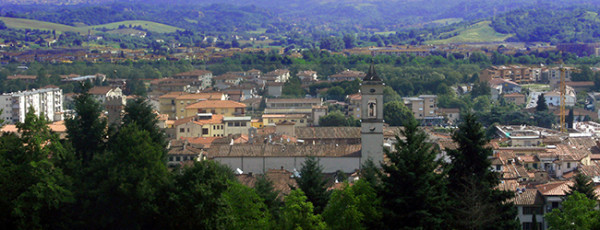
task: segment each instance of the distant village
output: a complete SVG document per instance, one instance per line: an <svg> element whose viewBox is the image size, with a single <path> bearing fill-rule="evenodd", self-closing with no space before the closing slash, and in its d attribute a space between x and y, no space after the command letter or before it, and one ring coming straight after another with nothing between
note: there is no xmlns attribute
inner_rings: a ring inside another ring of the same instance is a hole
<svg viewBox="0 0 600 230"><path fill-rule="evenodd" d="M168 147L168 165L175 167L191 161L212 160L227 165L236 172L243 183L253 184L258 173L274 178L275 187L282 188L294 182L292 178L308 156L317 156L326 174L341 172L356 176L357 171L367 158L385 162L383 148L393 150L400 127L388 126L383 119L383 81L379 79L372 66L369 72L347 70L325 77L314 71L306 70L295 74L305 87L317 82L361 81L360 93L347 95L343 101L325 100L320 97L282 98L283 85L293 76L288 69L279 69L265 73L255 69L242 72L230 72L215 76L210 71L198 69L159 79L144 79L149 91L146 99L154 108L158 125L170 139ZM559 207L576 174L588 175L596 185L596 193L600 194L600 141L599 104L600 93L591 92L594 82L572 81L572 73L579 71L574 68L511 65L489 67L479 74L480 81L489 85L492 99L525 106L525 110L535 110L541 94L555 116L559 117L560 97L559 87L561 76L566 80L566 106L573 107L579 98L584 98L585 105L573 108L574 122L566 132L533 126L500 124L494 127L495 137L488 144L493 150L491 170L502 174L502 182L498 189L512 191L517 195L514 199L522 226L531 226L534 213L536 220L546 227L543 214ZM52 123L48 126L63 138L67 136L64 119L73 116L70 106L77 94L63 94L60 88L50 85L43 88L0 95L0 108L4 111L0 117L6 122L1 132L19 132L14 123L23 122L28 109L33 108L38 116L43 113ZM451 131L460 120L460 108L439 108L436 94L402 98L403 103L421 123L431 142L438 146L444 159L446 151L458 147L451 139ZM85 81L106 82L105 86L95 86L88 92L104 106L104 115L110 124L119 124L126 102L138 97L123 94L127 79L107 79L104 74L82 76L72 74L60 76L62 81ZM331 105L343 108L343 115L361 120L361 127L320 127L320 118L328 115ZM474 86L470 84L463 84L453 88L458 95L468 93ZM36 81L36 76L12 75L6 80ZM16 55L15 57L50 60L42 56L30 57ZM395 51L371 50L376 53Z"/></svg>

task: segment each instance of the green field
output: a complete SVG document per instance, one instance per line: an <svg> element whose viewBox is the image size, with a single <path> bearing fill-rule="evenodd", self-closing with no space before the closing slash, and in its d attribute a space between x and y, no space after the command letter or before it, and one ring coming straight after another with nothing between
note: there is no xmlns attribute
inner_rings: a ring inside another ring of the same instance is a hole
<svg viewBox="0 0 600 230"><path fill-rule="evenodd" d="M120 25L124 25L128 27L129 25L136 26L140 26L143 28L153 32L162 33L167 33L174 32L178 30L183 30L183 29L163 24L154 22L137 20L133 20L131 21L124 21L106 24L91 26L88 27L93 28L98 28L117 29Z"/></svg>
<svg viewBox="0 0 600 230"><path fill-rule="evenodd" d="M430 22L431 23L443 25L448 25L460 22L463 20L460 18L447 18L445 19L441 19Z"/></svg>
<svg viewBox="0 0 600 230"><path fill-rule="evenodd" d="M467 28L462 27L452 31L443 34L441 35L452 34L458 32L458 35L447 39L439 40L434 40L426 42L429 44L437 44L460 43L466 43L489 42L498 42L502 41L514 35L512 34L504 34L496 32L490 25L491 21L483 21L467 27Z"/></svg>
<svg viewBox="0 0 600 230"><path fill-rule="evenodd" d="M88 29L102 28L113 29L117 29L120 25L124 25L128 27L129 25L136 26L142 26L143 28L153 32L161 33L174 32L177 30L182 30L182 29L164 24L147 21L125 21L106 24L91 26L74 27L72 26L60 24L27 19L17 18L0 17L0 18L9 28L22 29L54 30L58 32L66 32L68 31L82 33L87 33Z"/></svg>
<svg viewBox="0 0 600 230"><path fill-rule="evenodd" d="M26 19L18 18L0 17L0 19L5 23L7 27L11 28L20 29L29 29L50 30L54 30L58 32L67 32L67 31L83 33L87 32L87 27L76 27L60 24L35 20Z"/></svg>

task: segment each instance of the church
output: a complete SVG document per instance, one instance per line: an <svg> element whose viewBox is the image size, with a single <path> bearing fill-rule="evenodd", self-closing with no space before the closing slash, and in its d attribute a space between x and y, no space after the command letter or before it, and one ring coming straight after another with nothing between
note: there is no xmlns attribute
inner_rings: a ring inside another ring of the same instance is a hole
<svg viewBox="0 0 600 230"><path fill-rule="evenodd" d="M259 139L251 134L247 143L236 143L232 140L212 144L208 151L202 154L202 158L214 160L226 165L235 170L239 169L244 173L253 173L262 174L271 169L284 169L290 171L300 170L307 157L312 156L318 158L325 173L332 173L340 170L347 173L353 172L360 168L363 163L370 159L375 162L381 162L383 158L384 129L383 110L383 93L384 83L378 76L373 65L371 65L361 84L362 99L361 104L361 127L308 127L298 130L295 140L290 140L291 137L270 135ZM333 139L333 141L318 141L323 138Z"/></svg>

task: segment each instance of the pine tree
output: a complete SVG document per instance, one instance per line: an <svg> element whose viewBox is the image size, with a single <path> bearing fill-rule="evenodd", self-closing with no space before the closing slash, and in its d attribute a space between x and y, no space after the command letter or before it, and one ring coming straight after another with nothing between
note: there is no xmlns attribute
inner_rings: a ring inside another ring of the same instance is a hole
<svg viewBox="0 0 600 230"><path fill-rule="evenodd" d="M545 100L544 94L540 94L538 97L536 109L537 112L547 111L548 109L548 107Z"/></svg>
<svg viewBox="0 0 600 230"><path fill-rule="evenodd" d="M164 132L158 128L157 123L157 114L153 112L151 105L143 99L136 99L136 100L127 104L124 109L125 113L123 117L123 124L126 125L134 122L142 129L148 131L153 141L157 143L166 148L167 142L165 138Z"/></svg>
<svg viewBox="0 0 600 230"><path fill-rule="evenodd" d="M319 161L314 157L308 157L304 162L300 171L300 177L296 177L296 181L299 187L304 193L308 197L308 201L309 201L314 205L314 209L315 213L321 213L328 202L330 193L327 189L327 182L322 172L322 166L319 165Z"/></svg>
<svg viewBox="0 0 600 230"><path fill-rule="evenodd" d="M447 150L452 162L448 170L448 190L450 198L449 210L451 215L450 223L454 229L517 229L519 224L516 220L517 211L513 203L506 201L515 195L511 192L494 189L500 183L499 176L489 170L491 163L488 158L492 155L492 149L486 146L487 142L484 130L481 124L477 122L476 116L471 113L467 113L452 138L458 145L457 149Z"/></svg>
<svg viewBox="0 0 600 230"><path fill-rule="evenodd" d="M436 159L438 152L427 140L427 135L418 126L418 122L411 116L405 123L404 129L400 133L405 139L396 136L396 151L385 151L390 164L383 164L382 188L381 194L383 206L384 221L387 227L392 229L405 228L438 229L442 228L446 197L445 190L445 174L435 172L442 164Z"/></svg>
<svg viewBox="0 0 600 230"><path fill-rule="evenodd" d="M87 83L82 84L83 92L75 98L75 112L76 114L74 118L66 119L65 124L67 128L68 138L75 150L75 153L78 159L85 165L86 165L90 162L94 155L104 151L106 138L106 129L107 121L99 116L102 114L102 107L88 92L91 86Z"/></svg>
<svg viewBox="0 0 600 230"><path fill-rule="evenodd" d="M572 194L576 191L580 193L585 195L588 198L592 200L597 200L597 197L595 193L595 189L594 184L589 177L581 173L578 173L575 177L575 183L571 186L569 186L569 191L567 194L568 196Z"/></svg>
<svg viewBox="0 0 600 230"><path fill-rule="evenodd" d="M279 211L282 205L282 203L278 196L280 196L278 192L274 190L273 182L268 179L264 174L258 177L254 187L254 189L258 195L262 198L266 206L275 220L279 217Z"/></svg>
<svg viewBox="0 0 600 230"><path fill-rule="evenodd" d="M569 108L569 112L566 118L567 128L573 128L574 118L574 111L572 107L570 110Z"/></svg>

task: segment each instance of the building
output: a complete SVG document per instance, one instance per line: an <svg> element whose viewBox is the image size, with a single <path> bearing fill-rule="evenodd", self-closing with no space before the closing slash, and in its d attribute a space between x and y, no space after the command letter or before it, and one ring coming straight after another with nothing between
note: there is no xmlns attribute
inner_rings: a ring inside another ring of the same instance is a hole
<svg viewBox="0 0 600 230"><path fill-rule="evenodd" d="M281 97L284 84L285 83L279 82L268 82L267 81L266 86L267 95L274 97Z"/></svg>
<svg viewBox="0 0 600 230"><path fill-rule="evenodd" d="M269 72L263 75L261 78L268 83L273 82L280 82L284 83L288 81L290 77L290 71L286 69L276 69L276 70Z"/></svg>
<svg viewBox="0 0 600 230"><path fill-rule="evenodd" d="M211 86L212 82L213 75L212 72L205 70L192 70L194 71L185 72L176 74L171 77L174 79L185 79L197 81L200 81L200 90L202 90L207 88Z"/></svg>
<svg viewBox="0 0 600 230"><path fill-rule="evenodd" d="M359 71L349 70L348 69L339 73L333 74L335 75L330 75L328 78L329 81L352 81L364 78L367 75L363 72Z"/></svg>
<svg viewBox="0 0 600 230"><path fill-rule="evenodd" d="M223 137L225 133L224 128L223 119L223 115L207 113L200 113L193 116L188 117L175 121L173 125L176 131L176 138L179 139L183 137Z"/></svg>
<svg viewBox="0 0 600 230"><path fill-rule="evenodd" d="M199 101L204 100L228 100L228 95L222 92L218 92L196 93L192 94L183 92L172 92L167 94L166 94L159 97L159 110L161 114L166 114L172 119L179 119L185 117L185 109L188 105L193 104Z"/></svg>
<svg viewBox="0 0 600 230"><path fill-rule="evenodd" d="M517 105L521 105L526 103L526 96L523 94L519 94L521 93L513 92L515 93L506 94L502 95L506 102L515 104Z"/></svg>
<svg viewBox="0 0 600 230"><path fill-rule="evenodd" d="M536 82L535 76L531 72L531 68L522 66L512 65L510 66L492 66L488 68L483 70L480 74L480 81L486 82L490 81L494 79L502 79L509 80L515 82L519 84Z"/></svg>
<svg viewBox="0 0 600 230"><path fill-rule="evenodd" d="M301 71L296 74L301 81L304 82L310 82L317 81L318 77L317 73L316 71L306 70L305 71Z"/></svg>
<svg viewBox="0 0 600 230"><path fill-rule="evenodd" d="M444 117L446 120L447 118L447 123L452 124L456 124L457 122L460 118L460 109L458 108L439 108L438 111L438 115Z"/></svg>
<svg viewBox="0 0 600 230"><path fill-rule="evenodd" d="M560 97L561 99L561 94L559 91L555 90L554 91L543 93L545 101L548 106L560 106L561 102ZM576 101L576 96L575 91L571 88L567 86L566 88L565 103L566 107L571 107L575 105Z"/></svg>
<svg viewBox="0 0 600 230"><path fill-rule="evenodd" d="M118 95L122 96L123 94L121 89L117 87L114 88L109 86L96 86L92 88L87 92L92 96L92 97L102 104L105 104L107 96L110 95L114 95L112 96Z"/></svg>
<svg viewBox="0 0 600 230"><path fill-rule="evenodd" d="M246 105L242 103L228 100L206 100L202 101L199 101L195 103L185 107L185 117L193 116L199 113L205 113L218 114L230 117L237 116L244 116L245 114Z"/></svg>
<svg viewBox="0 0 600 230"><path fill-rule="evenodd" d="M309 115L305 114L264 114L262 115L263 127L269 125L275 125L279 123L286 122L293 122L295 127L305 127L312 123L311 122L309 118Z"/></svg>
<svg viewBox="0 0 600 230"><path fill-rule="evenodd" d="M444 119L438 115L437 110L437 96L433 95L421 95L417 97L407 97L403 98L405 106L412 111L413 115L416 119L426 123L436 122L435 121L439 122Z"/></svg>
<svg viewBox="0 0 600 230"><path fill-rule="evenodd" d="M62 90L59 88L46 88L42 89L9 93L0 95L0 108L2 111L0 118L7 123L25 122L25 116L30 109L34 110L37 116L44 114L47 119L52 122L55 121L63 121L63 99Z"/></svg>
<svg viewBox="0 0 600 230"><path fill-rule="evenodd" d="M365 76L361 85L361 92L362 96L361 101L362 108L361 117L361 165L368 161L366 160L371 160L376 164L383 162L383 130L384 126L383 115L383 93L384 85L382 80L377 76L373 63L369 69L368 74ZM426 96L425 98L428 100L432 97Z"/></svg>
<svg viewBox="0 0 600 230"><path fill-rule="evenodd" d="M250 116L244 116L240 117L225 117L223 118L224 128L224 135L226 136L238 134L246 134L251 126L251 120L252 120Z"/></svg>

